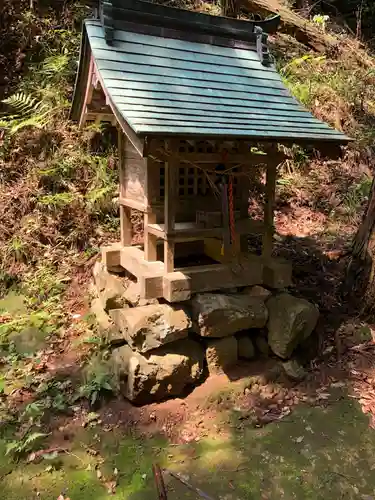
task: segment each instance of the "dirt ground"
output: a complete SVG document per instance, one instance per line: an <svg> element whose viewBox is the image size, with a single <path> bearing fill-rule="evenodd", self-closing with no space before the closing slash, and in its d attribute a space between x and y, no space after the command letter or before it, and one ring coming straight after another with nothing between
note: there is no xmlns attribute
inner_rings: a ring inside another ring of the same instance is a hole
<svg viewBox="0 0 375 500"><path fill-rule="evenodd" d="M285 387L283 381L271 382L257 374L261 365L243 367L240 373L219 376L209 379L186 397L135 409L123 400L107 404L90 420L87 413L78 407L72 417L54 421L43 460L34 459L28 464L12 464L3 456L4 446L0 441L0 476L2 480L0 499L12 500L41 498L47 500L56 500L61 493L72 500L115 498L147 500L157 497L152 469L154 463L178 473L194 487L202 490L213 499L324 499L328 498L371 499L375 486L375 435L353 394L353 386L329 373L317 378L311 377L303 386ZM197 498L197 494L166 474L168 499ZM267 366L267 373L274 376L274 366Z"/></svg>

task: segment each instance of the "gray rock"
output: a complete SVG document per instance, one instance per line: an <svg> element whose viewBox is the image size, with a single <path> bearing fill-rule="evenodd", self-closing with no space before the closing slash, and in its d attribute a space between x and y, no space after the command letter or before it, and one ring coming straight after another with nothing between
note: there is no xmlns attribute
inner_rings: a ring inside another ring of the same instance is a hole
<svg viewBox="0 0 375 500"><path fill-rule="evenodd" d="M262 356L268 357L270 354L270 349L266 338L262 335L259 335L255 337L255 344L257 349Z"/></svg>
<svg viewBox="0 0 375 500"><path fill-rule="evenodd" d="M224 373L225 369L236 364L238 357L238 350L237 339L233 336L220 339L207 340L206 356L208 368L210 374Z"/></svg>
<svg viewBox="0 0 375 500"><path fill-rule="evenodd" d="M247 359L251 359L255 357L255 350L254 345L251 339L248 335L243 335L238 338L238 357L241 358Z"/></svg>
<svg viewBox="0 0 375 500"><path fill-rule="evenodd" d="M296 360L295 359L291 359L282 363L283 368L287 376L291 379L295 381L301 381L305 379L307 375L307 373L303 366Z"/></svg>
<svg viewBox="0 0 375 500"><path fill-rule="evenodd" d="M205 337L214 337L218 338L230 336L240 331L255 328L261 328L265 326L268 316L268 312L263 300L243 294L228 295L222 294L207 293L196 295L192 301L192 306L194 326L196 332Z"/></svg>
<svg viewBox="0 0 375 500"><path fill-rule="evenodd" d="M101 335L107 342L114 343L123 342L124 338L119 329L115 325L111 318L105 311L99 298L94 298L91 302L90 311L95 317L96 322L98 331Z"/></svg>
<svg viewBox="0 0 375 500"><path fill-rule="evenodd" d="M126 290L123 279L115 274L110 273L102 263L96 262L93 271L94 281L97 294L103 307L106 311L123 307L127 305L124 295Z"/></svg>
<svg viewBox="0 0 375 500"><path fill-rule="evenodd" d="M268 299L272 294L272 292L259 285L258 285L251 287L247 287L241 292L248 295L249 296L258 298L264 300L264 301Z"/></svg>
<svg viewBox="0 0 375 500"><path fill-rule="evenodd" d="M292 264L282 259L273 258L264 263L263 274L263 284L268 287L274 289L282 289L291 286L292 282Z"/></svg>
<svg viewBox="0 0 375 500"><path fill-rule="evenodd" d="M300 299L286 293L271 297L267 302L267 306L269 311L268 330L268 343L274 353L278 356L284 359L290 358L295 348L304 340L310 336L316 325L319 317L319 312L316 306L304 299Z"/></svg>
<svg viewBox="0 0 375 500"><path fill-rule="evenodd" d="M178 306L172 306L168 304L156 304L126 309L115 309L110 311L110 315L122 334L124 339L128 342L131 348L139 352L144 353L168 343L188 337L188 332L192 325L191 320L182 307Z"/></svg>
<svg viewBox="0 0 375 500"><path fill-rule="evenodd" d="M113 350L112 357L113 370L120 382L121 390L128 399L139 404L145 404L163 399L169 396L180 396L186 388L199 380L203 373L204 363L204 352L199 343L186 339L160 348L144 356L134 351L127 345Z"/></svg>

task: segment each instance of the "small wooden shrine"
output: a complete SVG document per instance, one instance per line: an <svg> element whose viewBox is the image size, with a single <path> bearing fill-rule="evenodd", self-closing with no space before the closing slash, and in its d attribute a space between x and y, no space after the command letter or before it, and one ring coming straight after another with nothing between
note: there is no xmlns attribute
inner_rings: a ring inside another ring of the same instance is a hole
<svg viewBox="0 0 375 500"><path fill-rule="evenodd" d="M348 137L318 120L299 104L285 87L273 64L267 45L268 33L277 30L278 18L256 23L201 14L136 0L113 0L100 2L97 19L89 19L84 22L80 61L71 115L82 127L85 123L103 121L117 126L120 163L120 199L121 243L103 250L103 257L109 269L120 265L139 280L142 298L163 298L171 302L188 300L193 293L259 284L282 288L290 284L291 270L289 265L272 257L274 204L277 167L284 158L279 145L299 144L330 152L349 141ZM251 220L248 210L250 185L258 178L264 178L264 215L262 220ZM131 210L144 213L144 246L132 246ZM262 255L248 254L246 237L250 234L262 235Z"/></svg>

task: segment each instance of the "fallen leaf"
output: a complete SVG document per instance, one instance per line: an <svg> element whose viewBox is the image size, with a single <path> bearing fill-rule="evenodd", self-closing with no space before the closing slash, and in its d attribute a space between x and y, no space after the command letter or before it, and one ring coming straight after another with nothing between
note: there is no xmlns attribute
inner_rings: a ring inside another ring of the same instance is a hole
<svg viewBox="0 0 375 500"><path fill-rule="evenodd" d="M300 437L297 437L295 441L297 442L295 443L300 443L302 442L304 438L303 436L298 436Z"/></svg>
<svg viewBox="0 0 375 500"><path fill-rule="evenodd" d="M116 489L117 483L116 481L112 481L110 482L106 482L105 485L109 494L114 494L116 493Z"/></svg>

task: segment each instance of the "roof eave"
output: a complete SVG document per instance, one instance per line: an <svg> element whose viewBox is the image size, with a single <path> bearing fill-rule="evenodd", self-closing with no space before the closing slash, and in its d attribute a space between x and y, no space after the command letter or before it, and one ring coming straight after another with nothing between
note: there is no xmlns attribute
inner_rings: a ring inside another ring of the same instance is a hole
<svg viewBox="0 0 375 500"><path fill-rule="evenodd" d="M84 94L86 89L91 59L90 57L91 51L84 21L83 23L81 41L79 60L72 102L69 118L74 121L79 121L81 115L84 102Z"/></svg>

